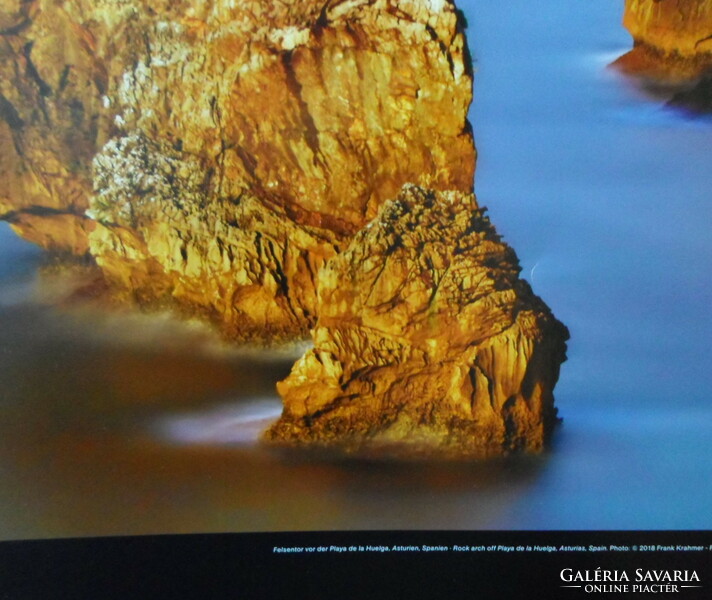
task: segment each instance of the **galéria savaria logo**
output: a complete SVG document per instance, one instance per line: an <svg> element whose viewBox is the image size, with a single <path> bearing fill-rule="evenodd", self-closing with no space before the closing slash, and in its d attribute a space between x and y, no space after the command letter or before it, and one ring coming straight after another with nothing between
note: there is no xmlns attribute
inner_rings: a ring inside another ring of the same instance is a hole
<svg viewBox="0 0 712 600"><path fill-rule="evenodd" d="M636 593L667 594L678 593L695 588L703 588L702 583L698 574L695 570L660 570L639 568L632 570L610 570L601 568L582 570L565 568L560 571L561 588L581 589L587 593Z"/></svg>

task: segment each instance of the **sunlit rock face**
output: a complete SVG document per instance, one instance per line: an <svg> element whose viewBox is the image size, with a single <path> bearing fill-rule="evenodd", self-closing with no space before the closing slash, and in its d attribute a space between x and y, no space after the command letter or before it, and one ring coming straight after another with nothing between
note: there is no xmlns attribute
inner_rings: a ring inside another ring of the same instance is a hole
<svg viewBox="0 0 712 600"><path fill-rule="evenodd" d="M101 124L101 96L106 86L106 72L95 56L95 42L88 30L77 24L69 14L50 2L27 2L4 0L0 6L0 218L7 219L22 236L49 249L83 255L88 251L88 234L95 224L84 215L92 189L91 162L96 152Z"/></svg>
<svg viewBox="0 0 712 600"><path fill-rule="evenodd" d="M566 350L567 330L519 276L520 268L514 251L502 242L470 193L429 191L407 185L396 199L385 203L376 219L357 235L343 252L329 260L319 275L318 321L312 333L314 347L296 363L289 378L277 385L285 404L283 416L267 434L270 439L292 443L335 445L351 451L384 451L462 456L486 456L520 449L541 450L557 419L552 394Z"/></svg>
<svg viewBox="0 0 712 600"><path fill-rule="evenodd" d="M394 197L406 181L437 189L471 190L476 157L467 117L472 81L460 20L451 2L376 0L265 2L261 1L169 2L73 0L39 1L10 4L0 15L3 32L0 140L10 151L1 158L0 211L25 236L49 248L91 253L118 295L143 302L170 301L212 318L234 337L288 336L306 332L314 320L315 275L323 262L375 215L385 199Z"/></svg>
<svg viewBox="0 0 712 600"><path fill-rule="evenodd" d="M616 66L630 73L675 80L696 77L712 66L712 0L626 0L623 24L634 38L635 48L616 62Z"/></svg>
<svg viewBox="0 0 712 600"><path fill-rule="evenodd" d="M565 354L566 330L520 278L516 254L501 241L472 196L476 152L466 115L472 98L472 74L460 17L450 0L347 0L343 1L183 0L7 0L0 9L0 214L22 235L51 250L90 256L102 274L96 289L109 290L113 299L178 308L214 321L231 339L277 340L305 336L312 327L313 347L279 386L285 412L265 437L280 443L336 445L351 450L386 448L448 456L482 456L542 448L556 421L552 392Z"/></svg>

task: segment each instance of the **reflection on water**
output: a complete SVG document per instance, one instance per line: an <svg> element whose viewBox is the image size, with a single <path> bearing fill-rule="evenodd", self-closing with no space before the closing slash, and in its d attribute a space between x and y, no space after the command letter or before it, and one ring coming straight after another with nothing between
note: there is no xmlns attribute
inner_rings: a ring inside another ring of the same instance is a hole
<svg viewBox="0 0 712 600"><path fill-rule="evenodd" d="M534 287L572 331L569 354L556 395L564 421L549 452L541 456L463 464L351 460L310 452L287 452L258 444L259 432L280 409L273 385L287 374L299 347L279 353L229 348L198 324L178 323L169 317L52 309L46 298L47 277L38 278L39 252L0 224L0 534L0 538L217 531L425 528L430 529L607 529L712 528L712 408L709 401L712 375L708 345L712 337L710 273L712 269L710 123L661 109L604 67L609 57L631 42L620 26L620 2L566 3L547 0L536 8L518 0L508 3L460 2L469 18L472 47L478 58L474 126L479 152L477 192L499 230L517 250ZM62 289L62 277L54 276L54 296Z"/></svg>
<svg viewBox="0 0 712 600"><path fill-rule="evenodd" d="M243 444L254 445L264 430L280 416L282 405L278 397L271 400L264 399L250 400L239 403L223 405L193 414L164 417L156 425L157 433L167 441L182 444L209 444L222 445Z"/></svg>

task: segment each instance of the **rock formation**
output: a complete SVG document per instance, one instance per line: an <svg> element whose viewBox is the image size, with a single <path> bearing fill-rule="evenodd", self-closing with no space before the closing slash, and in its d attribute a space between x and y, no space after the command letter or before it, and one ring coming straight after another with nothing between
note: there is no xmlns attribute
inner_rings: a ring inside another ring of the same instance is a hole
<svg viewBox="0 0 712 600"><path fill-rule="evenodd" d="M314 277L320 265L371 219L385 199L395 196L403 183L412 182L436 189L471 190L476 155L467 118L472 82L461 24L453 5L447 0L297 0L278 2L217 0L209 3L130 0L38 0L13 3L0 14L3 49L1 56L0 140L10 151L1 162L0 213L23 235L51 249L90 252L117 294L142 302L170 301L216 320L235 338L304 334L314 319Z"/></svg>
<svg viewBox="0 0 712 600"><path fill-rule="evenodd" d="M352 450L385 450L437 453L447 456L485 456L519 449L540 450L556 421L552 392L565 356L567 332L518 274L520 270L515 253L502 242L472 196L458 192L434 192L407 185L397 199L385 203L376 219L355 236L346 250L332 258L319 273L318 321L313 331L314 347L296 363L290 376L277 386L285 404L283 416L267 434L271 440L340 446Z"/></svg>
<svg viewBox="0 0 712 600"><path fill-rule="evenodd" d="M615 66L628 73L672 81L687 80L695 78L712 66L712 0L626 0L623 24L634 38L634 49L616 61Z"/></svg>
<svg viewBox="0 0 712 600"><path fill-rule="evenodd" d="M267 436L276 441L341 445L352 448L408 445L448 455L484 455L541 448L556 420L552 392L565 351L566 330L518 276L517 256L498 237L471 195L476 152L466 114L472 98L472 74L460 17L450 0L210 0L7 0L0 10L0 214L22 235L53 251L91 257L113 297L144 305L167 304L213 320L230 338L274 340L304 336L313 325L314 345L279 388L285 399L284 415Z"/></svg>
<svg viewBox="0 0 712 600"><path fill-rule="evenodd" d="M0 10L0 217L9 221L18 233L48 249L84 255L88 250L88 234L95 225L85 214L92 188L91 162L97 150L100 122L101 96L106 85L106 73L94 56L94 42L89 31L76 25L67 13L48 2L3 1Z"/></svg>

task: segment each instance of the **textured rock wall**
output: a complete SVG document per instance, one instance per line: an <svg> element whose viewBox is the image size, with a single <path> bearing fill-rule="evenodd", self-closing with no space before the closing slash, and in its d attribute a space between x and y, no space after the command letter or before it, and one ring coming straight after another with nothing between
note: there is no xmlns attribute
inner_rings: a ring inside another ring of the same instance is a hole
<svg viewBox="0 0 712 600"><path fill-rule="evenodd" d="M289 339L312 331L314 345L279 388L285 402L284 416L269 431L268 438L284 443L336 444L351 449L394 447L460 456L479 456L542 447L556 421L552 392L565 351L566 330L518 276L517 256L498 237L471 195L476 152L466 115L472 96L472 76L460 18L450 0L307 0L273 1L7 0L0 9L0 214L21 234L51 250L91 255L114 296L145 304L166 303L212 320L233 338Z"/></svg>
<svg viewBox="0 0 712 600"><path fill-rule="evenodd" d="M479 211L474 196L456 192L434 192L408 185L396 199L385 204L377 218L353 239L344 251L330 260L319 274L318 321L313 332L314 348L296 363L289 378L277 385L285 404L283 417L267 434L270 439L286 442L345 446L349 450L439 453L448 456L484 456L521 449L541 450L557 419L552 394L566 350L567 331L518 275L520 270L515 252L502 242L487 218Z"/></svg>
<svg viewBox="0 0 712 600"><path fill-rule="evenodd" d="M703 54L712 55L712 0L626 0L624 19L624 25L630 32L636 42L651 46L668 55L678 55L682 57L691 57Z"/></svg>
<svg viewBox="0 0 712 600"><path fill-rule="evenodd" d="M87 233L93 229L93 222L84 215L92 189L91 162L96 152L101 120L101 96L106 86L106 74L95 56L94 40L88 31L79 25L63 10L49 3L6 0L0 6L0 155L0 218L7 219L21 235L49 249L81 254L88 251Z"/></svg>
<svg viewBox="0 0 712 600"><path fill-rule="evenodd" d="M247 1L179 2L37 0L4 9L0 137L14 150L0 164L3 177L0 211L23 235L48 247L91 253L118 294L144 302L169 300L210 316L235 336L271 335L303 333L314 320L314 274L323 261L375 215L379 206L409 181L437 189L471 190L475 159L473 140L466 118L472 83L461 24L452 4L444 0L355 0L323 2L296 0L287 3Z"/></svg>

